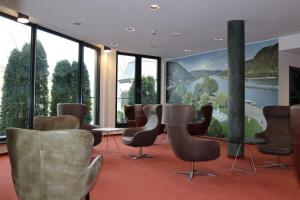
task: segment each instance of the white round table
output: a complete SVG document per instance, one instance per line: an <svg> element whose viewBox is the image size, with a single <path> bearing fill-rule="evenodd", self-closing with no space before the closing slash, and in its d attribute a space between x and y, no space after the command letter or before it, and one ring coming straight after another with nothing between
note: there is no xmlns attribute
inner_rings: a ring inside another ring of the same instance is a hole
<svg viewBox="0 0 300 200"><path fill-rule="evenodd" d="M99 131L101 131L104 137L104 135L105 135L107 139L106 140L106 148L105 152L108 153L119 153L120 151L119 147L113 133L120 132L122 132L126 129L122 128L106 127L102 128L97 128L92 130ZM118 150L119 151L109 151L108 145L109 147L109 141L108 136L110 136L111 135L113 137L115 144Z"/></svg>

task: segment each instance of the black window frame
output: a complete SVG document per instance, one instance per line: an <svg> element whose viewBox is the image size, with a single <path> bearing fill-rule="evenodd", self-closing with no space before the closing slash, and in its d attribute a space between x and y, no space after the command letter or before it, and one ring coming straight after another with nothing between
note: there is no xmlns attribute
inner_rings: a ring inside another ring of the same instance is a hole
<svg viewBox="0 0 300 200"><path fill-rule="evenodd" d="M100 111L100 72L101 48L98 47L86 42L67 35L53 30L31 22L22 25L31 27L31 41L30 70L30 97L28 106L29 110L29 122L28 126L31 130L33 127L33 121L35 110L35 84L36 56L37 31L40 30L63 38L78 43L78 64L79 62L78 69L78 98L76 103L82 103L83 97L82 87L83 83L82 75L84 62L84 46L95 50L97 58L97 66L96 73L97 73L95 81L96 81L95 86L96 94L95 101L95 123L99 125L100 123L100 119L99 115ZM17 22L17 17L4 13L0 11L0 16L11 20Z"/></svg>
<svg viewBox="0 0 300 200"><path fill-rule="evenodd" d="M115 101L115 127L126 127L126 123L118 123L117 118L117 110L118 90L118 56L121 55L127 56L131 56L135 57L135 86L135 90L137 95L135 95L135 101L137 104L141 103L141 88L142 82L141 84L142 72L142 58L156 59L157 61L157 104L160 104L161 98L161 57L154 56L141 54L130 53L118 51L116 53L116 77L115 96L116 94Z"/></svg>

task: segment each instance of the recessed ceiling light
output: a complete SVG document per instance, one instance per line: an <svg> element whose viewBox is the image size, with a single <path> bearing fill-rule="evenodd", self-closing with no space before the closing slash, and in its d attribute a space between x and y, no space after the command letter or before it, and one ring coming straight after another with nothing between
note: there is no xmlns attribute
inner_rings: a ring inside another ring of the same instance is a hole
<svg viewBox="0 0 300 200"><path fill-rule="evenodd" d="M154 11L156 11L160 9L160 6L156 4L153 4L149 6L149 10L150 9Z"/></svg>
<svg viewBox="0 0 300 200"><path fill-rule="evenodd" d="M173 36L177 37L182 35L182 33L177 32L173 32L172 35Z"/></svg>
<svg viewBox="0 0 300 200"><path fill-rule="evenodd" d="M136 28L131 26L126 28L127 31L131 31L131 32L136 30Z"/></svg>
<svg viewBox="0 0 300 200"><path fill-rule="evenodd" d="M111 43L111 46L115 47L119 45L118 43Z"/></svg>
<svg viewBox="0 0 300 200"><path fill-rule="evenodd" d="M191 52L193 50L187 49L183 51L187 52Z"/></svg>
<svg viewBox="0 0 300 200"><path fill-rule="evenodd" d="M18 13L17 21L24 24L27 23L29 23L29 16L26 15L21 13Z"/></svg>
<svg viewBox="0 0 300 200"><path fill-rule="evenodd" d="M215 37L214 40L217 41L222 41L223 39L223 37Z"/></svg>
<svg viewBox="0 0 300 200"><path fill-rule="evenodd" d="M72 24L78 26L81 25L83 24L80 22L75 22Z"/></svg>

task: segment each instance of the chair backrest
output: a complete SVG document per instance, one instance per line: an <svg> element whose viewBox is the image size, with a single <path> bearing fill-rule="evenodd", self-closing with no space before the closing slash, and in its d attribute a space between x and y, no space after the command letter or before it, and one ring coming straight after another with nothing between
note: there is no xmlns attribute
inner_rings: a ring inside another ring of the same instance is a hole
<svg viewBox="0 0 300 200"><path fill-rule="evenodd" d="M73 129L79 129L80 125L79 119L77 117L70 115L63 115L59 116L36 116L33 121L33 129L36 130L46 131L49 130L54 130Z"/></svg>
<svg viewBox="0 0 300 200"><path fill-rule="evenodd" d="M85 104L73 103L58 103L57 106L57 115L72 115L78 118L80 122L80 128L83 129L85 123L84 122L84 118L85 116L88 112L88 108Z"/></svg>
<svg viewBox="0 0 300 200"><path fill-rule="evenodd" d="M188 105L170 104L166 104L164 107L164 118L170 143L174 152L175 152L176 156L183 160L188 161L200 161L211 160L219 157L220 153L220 149L218 144L216 141L206 140L196 140L188 131L188 125L192 118L195 114L195 110L192 106Z"/></svg>
<svg viewBox="0 0 300 200"><path fill-rule="evenodd" d="M124 105L124 112L125 118L127 125L127 127L136 127L135 114L135 106L133 105Z"/></svg>
<svg viewBox="0 0 300 200"><path fill-rule="evenodd" d="M212 118L213 106L211 104L207 104L201 107L201 111L203 116L203 121L198 122L190 124L188 127L189 131L191 135L204 135L207 131L209 127Z"/></svg>
<svg viewBox="0 0 300 200"><path fill-rule="evenodd" d="M288 106L267 106L263 108L263 113L266 119L267 125L267 127L264 133L264 137L267 141L267 143L277 145L291 145L292 139L291 140L290 125L289 127L290 119L290 107Z"/></svg>
<svg viewBox="0 0 300 200"><path fill-rule="evenodd" d="M141 127L145 125L147 122L147 117L144 112L143 109L145 105L141 104L136 104L134 105L135 115L136 125L137 127Z"/></svg>
<svg viewBox="0 0 300 200"><path fill-rule="evenodd" d="M149 130L153 130L156 134L156 136L160 134L161 129L162 111L162 105L158 104L148 104L143 107L143 111L145 114L147 118L147 122L144 126L144 129L148 131Z"/></svg>
<svg viewBox="0 0 300 200"><path fill-rule="evenodd" d="M290 111L290 121L291 131L293 139L293 148L295 160L297 173L298 175L298 179L300 182L300 105L292 105Z"/></svg>
<svg viewBox="0 0 300 200"><path fill-rule="evenodd" d="M87 190L88 174L91 150L93 145L93 137L87 130L72 130L41 131L13 128L6 129L8 151L12 172L12 176L16 192L19 199L26 200L55 199L82 199L85 195Z"/></svg>
<svg viewBox="0 0 300 200"><path fill-rule="evenodd" d="M124 105L124 110L125 118L129 120L135 120L135 118L134 105Z"/></svg>

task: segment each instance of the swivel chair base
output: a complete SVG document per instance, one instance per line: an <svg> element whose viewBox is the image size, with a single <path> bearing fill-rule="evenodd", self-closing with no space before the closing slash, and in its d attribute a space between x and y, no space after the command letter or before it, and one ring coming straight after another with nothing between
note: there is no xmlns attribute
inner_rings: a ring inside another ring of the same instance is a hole
<svg viewBox="0 0 300 200"><path fill-rule="evenodd" d="M264 165L260 166L262 168L276 168L287 169L291 166L293 165L280 163L279 156L278 154L276 157L276 162L268 162Z"/></svg>
<svg viewBox="0 0 300 200"><path fill-rule="evenodd" d="M138 154L134 154L128 155L134 160L136 160L142 158L152 158L152 156L150 156L147 154L143 154L142 149L142 147L139 147L139 153Z"/></svg>
<svg viewBox="0 0 300 200"><path fill-rule="evenodd" d="M207 171L199 171L196 169L195 168L195 164L196 163L192 162L192 167L191 171L179 172L175 173L178 174L188 175L187 176L190 181L191 181L194 176L215 176L215 174L211 172Z"/></svg>

